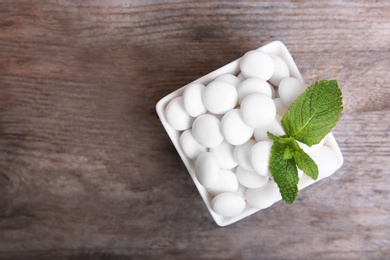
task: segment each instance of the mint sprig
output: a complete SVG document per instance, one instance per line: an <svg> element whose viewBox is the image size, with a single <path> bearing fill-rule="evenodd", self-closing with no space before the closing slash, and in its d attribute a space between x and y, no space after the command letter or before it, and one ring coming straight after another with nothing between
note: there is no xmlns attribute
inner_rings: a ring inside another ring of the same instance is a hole
<svg viewBox="0 0 390 260"><path fill-rule="evenodd" d="M332 129L336 124L339 119L343 109L342 102L342 94L336 80L323 80L314 83L294 101L282 119L282 125L286 133L284 136L276 136L268 131L268 137L274 141L271 151L269 167L273 178L277 184L281 193L283 199L286 203L291 204L295 201L298 193L298 184L299 180L298 173L298 168L311 178L316 180L319 174L318 167L312 158L298 145L297 140L309 146L319 143Z"/></svg>

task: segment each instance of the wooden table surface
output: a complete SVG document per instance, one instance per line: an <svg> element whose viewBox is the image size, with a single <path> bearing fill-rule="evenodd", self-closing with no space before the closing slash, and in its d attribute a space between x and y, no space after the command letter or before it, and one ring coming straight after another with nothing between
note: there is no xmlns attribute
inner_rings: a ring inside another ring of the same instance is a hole
<svg viewBox="0 0 390 260"><path fill-rule="evenodd" d="M390 36L390 1L299 1L275 2L237 1L40 1L0 1L0 259L7 259L314 259L385 259L390 257ZM154 105L165 95L256 48L275 40L280 40L287 46L307 82L323 79L337 79L343 91L345 106L340 122L333 131L345 158L344 165L336 174L302 191L294 206L278 203L235 224L222 228L215 224L156 114Z"/></svg>

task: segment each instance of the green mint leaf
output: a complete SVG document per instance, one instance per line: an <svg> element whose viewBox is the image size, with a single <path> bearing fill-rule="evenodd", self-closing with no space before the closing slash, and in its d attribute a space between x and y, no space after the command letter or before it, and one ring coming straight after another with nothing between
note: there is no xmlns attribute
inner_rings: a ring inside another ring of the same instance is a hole
<svg viewBox="0 0 390 260"><path fill-rule="evenodd" d="M277 136L269 132L267 132L268 138L269 138L274 141L276 142L283 143L288 143L294 141L294 138L293 137L289 137L285 135L283 136Z"/></svg>
<svg viewBox="0 0 390 260"><path fill-rule="evenodd" d="M290 147L291 146L287 146L283 154L283 159L286 160L291 159L293 158L295 154L295 150Z"/></svg>
<svg viewBox="0 0 390 260"><path fill-rule="evenodd" d="M294 159L284 159L284 153L289 144L278 143L280 142L274 142L271 149L271 153L269 165L271 173L275 182L276 182L279 188L282 198L286 203L291 204L295 201L298 193L298 189L297 185L299 180L297 168Z"/></svg>
<svg viewBox="0 0 390 260"><path fill-rule="evenodd" d="M293 104L289 108L282 120L282 125L287 135L310 146L319 143L331 130L336 124L341 114L342 108L342 94L336 80L322 80L313 84L295 100Z"/></svg>
<svg viewBox="0 0 390 260"><path fill-rule="evenodd" d="M292 150L293 152L292 156L298 168L302 170L305 174L313 179L313 180L317 180L319 173L318 166L310 156L304 152L302 148L300 147L296 141L295 141L293 142L292 142L287 150Z"/></svg>

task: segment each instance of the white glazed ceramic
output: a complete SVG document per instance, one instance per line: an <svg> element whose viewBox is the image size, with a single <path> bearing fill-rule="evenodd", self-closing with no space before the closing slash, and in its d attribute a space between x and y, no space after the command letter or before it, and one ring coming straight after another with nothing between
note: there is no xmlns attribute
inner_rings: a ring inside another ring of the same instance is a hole
<svg viewBox="0 0 390 260"><path fill-rule="evenodd" d="M195 176L195 166L194 162L188 159L185 155L179 143L179 137L182 132L174 130L167 122L164 111L168 103L174 98L182 95L185 87L190 84L195 82L199 82L206 85L220 75L228 73L238 75L239 71L239 59L234 61L200 78L173 92L161 99L156 106L157 113L165 129L173 143L186 167L209 211L216 223L220 226L226 226L238 221L260 210L247 205L243 211L239 215L232 217L223 217L214 212L211 207L211 201L213 197L206 190L198 181ZM287 63L291 76L304 81L304 80L291 56L289 52L283 43L279 41L275 41L258 48L260 50L270 54L274 54L279 56ZM343 158L338 145L332 133L327 135L327 136L324 144L334 150L339 158L339 164L336 169L340 168L343 163ZM300 185L300 190L312 184L310 181L304 185ZM319 178L316 182L320 180Z"/></svg>

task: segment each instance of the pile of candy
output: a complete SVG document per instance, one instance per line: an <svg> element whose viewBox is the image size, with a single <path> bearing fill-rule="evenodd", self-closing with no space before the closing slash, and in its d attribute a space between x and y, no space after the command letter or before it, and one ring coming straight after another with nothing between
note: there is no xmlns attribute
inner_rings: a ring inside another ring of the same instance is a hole
<svg viewBox="0 0 390 260"><path fill-rule="evenodd" d="M284 130L281 124L281 119L291 104L306 88L304 82L290 76L289 68L281 57L256 50L244 54L239 63L241 72L237 75L224 74L217 77L206 86L200 83L193 83L186 86L182 96L176 97L170 101L165 110L165 116L171 127L177 131L182 131L180 137L180 145L185 155L191 160L195 162L195 173L197 181L202 185L213 198L211 204L213 211L224 217L236 216L242 212L246 206L261 209L268 207L281 198L280 192L269 171L269 159L272 142L267 135L267 131L279 136L284 134ZM338 161L336 153L328 147L323 145L325 138L322 142L309 148L301 142L300 146L317 162L322 177L332 174L335 169L326 166ZM300 185L307 186L307 182L315 182L299 171Z"/></svg>

